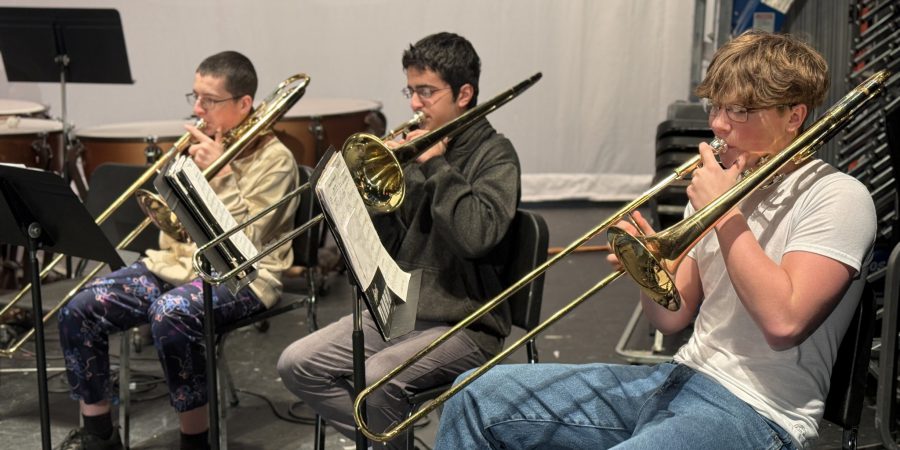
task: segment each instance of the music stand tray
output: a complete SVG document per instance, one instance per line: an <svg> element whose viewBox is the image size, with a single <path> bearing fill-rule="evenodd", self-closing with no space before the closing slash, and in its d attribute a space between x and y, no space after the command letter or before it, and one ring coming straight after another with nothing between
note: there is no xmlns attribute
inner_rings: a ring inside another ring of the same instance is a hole
<svg viewBox="0 0 900 450"><path fill-rule="evenodd" d="M2 7L0 11L0 49L9 81L38 82L59 82L61 65L66 72L64 81L79 83L114 83L129 84L133 83L130 72L120 16L116 9L40 8Z"/></svg>
<svg viewBox="0 0 900 450"><path fill-rule="evenodd" d="M42 443L44 449L50 450L49 407L40 282L37 250L43 249L78 257L106 262L114 269L124 266L123 261L80 201L65 181L57 174L26 168L0 164L0 243L24 246L27 250L32 266L32 296L40 407Z"/></svg>

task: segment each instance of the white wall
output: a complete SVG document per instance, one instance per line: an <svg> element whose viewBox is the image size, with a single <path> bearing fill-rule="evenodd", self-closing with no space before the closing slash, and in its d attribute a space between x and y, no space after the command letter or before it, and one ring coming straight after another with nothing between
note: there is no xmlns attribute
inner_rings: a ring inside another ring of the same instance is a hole
<svg viewBox="0 0 900 450"><path fill-rule="evenodd" d="M654 132L671 101L688 98L693 0L455 0L451 1L359 0L146 0L142 1L88 0L0 0L1 6L114 8L120 11L134 85L68 84L68 119L78 127L124 122L183 118L191 112L182 95L190 90L194 68L206 56L225 49L239 50L252 58L260 76L260 97L291 73L307 72L312 78L306 97L351 97L381 101L390 126L411 117L407 102L398 91L406 84L400 61L403 49L427 34L443 30L457 32L471 40L482 58L481 99L487 99L540 70L545 76L537 85L489 117L496 128L512 139L520 154L525 175L523 193L528 200L568 198L612 199L630 197L648 186L653 169ZM0 67L0 98L27 99L49 105L52 116L61 114L58 83L9 83Z"/></svg>

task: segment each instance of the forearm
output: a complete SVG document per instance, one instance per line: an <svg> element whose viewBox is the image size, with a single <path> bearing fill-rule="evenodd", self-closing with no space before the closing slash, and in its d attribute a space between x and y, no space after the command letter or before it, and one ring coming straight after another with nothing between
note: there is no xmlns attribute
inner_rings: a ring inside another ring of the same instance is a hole
<svg viewBox="0 0 900 450"><path fill-rule="evenodd" d="M803 334L809 322L809 317L806 305L795 296L793 283L787 271L767 255L749 228L743 215L738 211L733 211L715 227L716 234L733 288L741 302L773 348L780 349L792 346L796 339Z"/></svg>

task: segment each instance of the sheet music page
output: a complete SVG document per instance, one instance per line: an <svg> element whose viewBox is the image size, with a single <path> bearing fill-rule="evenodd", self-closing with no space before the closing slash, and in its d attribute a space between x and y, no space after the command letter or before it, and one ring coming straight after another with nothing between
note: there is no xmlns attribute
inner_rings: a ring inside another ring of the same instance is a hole
<svg viewBox="0 0 900 450"><path fill-rule="evenodd" d="M410 275L402 270L384 248L342 156L336 152L328 162L319 179L316 189L323 207L327 208L342 239L350 263L356 269L364 288L370 285L379 267L387 287L403 301L407 298Z"/></svg>
<svg viewBox="0 0 900 450"><path fill-rule="evenodd" d="M200 170L190 157L181 157L182 161L177 161L173 166L178 165L180 170L188 177L195 192L199 195L202 202L204 203L215 220L224 230L228 230L238 225L236 221L222 201L218 197ZM244 233L240 231L228 238L248 260L258 254L258 250Z"/></svg>

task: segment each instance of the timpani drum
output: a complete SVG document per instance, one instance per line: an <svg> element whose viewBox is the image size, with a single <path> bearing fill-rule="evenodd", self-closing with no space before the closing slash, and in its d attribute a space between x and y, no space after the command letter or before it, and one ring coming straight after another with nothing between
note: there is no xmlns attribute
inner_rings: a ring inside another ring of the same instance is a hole
<svg viewBox="0 0 900 450"><path fill-rule="evenodd" d="M15 164L21 164L31 167L61 172L63 163L62 146L62 123L54 120L11 116L0 120L0 163Z"/></svg>
<svg viewBox="0 0 900 450"><path fill-rule="evenodd" d="M160 152L166 152L186 131L184 125L192 122L185 120L136 122L104 125L76 130L76 137L83 146L82 160L85 176L89 179L91 174L99 165L109 162L136 165L142 165L149 164L155 161Z"/></svg>
<svg viewBox="0 0 900 450"><path fill-rule="evenodd" d="M47 108L43 105L38 103L29 101L12 99L4 99L0 98L0 119L4 119L10 116L18 116L38 118L45 117Z"/></svg>
<svg viewBox="0 0 900 450"><path fill-rule="evenodd" d="M277 136L293 153L297 162L313 168L330 145L337 150L341 149L345 140L351 135L357 132L371 132L372 114L380 114L381 103L369 100L342 98L304 98L294 105L274 127Z"/></svg>

